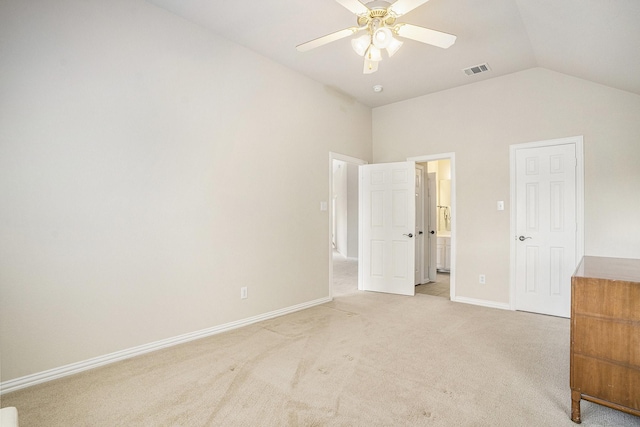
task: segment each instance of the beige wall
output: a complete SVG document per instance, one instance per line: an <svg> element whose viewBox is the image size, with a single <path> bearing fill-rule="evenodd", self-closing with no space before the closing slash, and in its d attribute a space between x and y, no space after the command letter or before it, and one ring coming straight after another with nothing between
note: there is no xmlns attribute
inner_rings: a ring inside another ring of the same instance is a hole
<svg viewBox="0 0 640 427"><path fill-rule="evenodd" d="M2 42L0 94L0 334L3 381L306 302L328 297L329 212L320 212L320 201L329 201L328 153L332 151L371 160L371 110L283 67L140 0L95 1L65 0L45 1L3 0L0 4L0 38ZM240 300L240 286L248 286L249 299Z"/></svg>
<svg viewBox="0 0 640 427"><path fill-rule="evenodd" d="M640 96L588 82L544 69L537 68L373 109L373 146L374 162L404 161L407 157L456 152L457 254L456 289L458 296L487 300L504 304L509 302L509 194L509 145L579 135L584 135L585 170L585 255L640 258L640 166ZM496 211L497 200L505 200L506 211ZM486 275L487 285L478 285L478 276L481 272Z"/></svg>

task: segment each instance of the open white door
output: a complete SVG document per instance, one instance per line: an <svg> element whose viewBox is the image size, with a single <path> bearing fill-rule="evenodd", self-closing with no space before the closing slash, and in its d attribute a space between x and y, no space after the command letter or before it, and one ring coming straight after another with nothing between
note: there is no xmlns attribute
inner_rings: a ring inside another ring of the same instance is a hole
<svg viewBox="0 0 640 427"><path fill-rule="evenodd" d="M414 236L415 226L415 161L367 165L360 166L360 202L359 289L405 295L415 295L414 274L415 252Z"/></svg>

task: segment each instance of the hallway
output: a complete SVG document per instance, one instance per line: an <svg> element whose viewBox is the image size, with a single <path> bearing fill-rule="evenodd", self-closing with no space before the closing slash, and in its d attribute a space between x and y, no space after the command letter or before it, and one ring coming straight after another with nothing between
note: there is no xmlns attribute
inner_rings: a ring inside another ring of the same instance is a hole
<svg viewBox="0 0 640 427"><path fill-rule="evenodd" d="M355 293L358 291L358 260L355 258L346 258L334 250L333 253L333 297Z"/></svg>

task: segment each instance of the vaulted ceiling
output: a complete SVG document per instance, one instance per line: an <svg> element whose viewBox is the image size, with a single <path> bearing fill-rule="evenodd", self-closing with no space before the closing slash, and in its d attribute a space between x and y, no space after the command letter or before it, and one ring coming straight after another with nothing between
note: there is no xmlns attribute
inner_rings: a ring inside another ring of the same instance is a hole
<svg viewBox="0 0 640 427"><path fill-rule="evenodd" d="M334 0L147 0L156 5L207 28L213 32L299 72L335 90L346 94L371 107L375 107L536 67L542 67L640 95L640 0L432 0L401 17L401 21L457 35L457 42L447 50L405 39L405 43L393 57L382 60L376 73L366 75L362 73L363 61L352 49L348 37L303 53L294 49L297 45L335 31L357 25L355 15ZM461 70L483 63L489 64L490 72L469 76ZM376 85L383 85L383 92L375 93L372 88Z"/></svg>

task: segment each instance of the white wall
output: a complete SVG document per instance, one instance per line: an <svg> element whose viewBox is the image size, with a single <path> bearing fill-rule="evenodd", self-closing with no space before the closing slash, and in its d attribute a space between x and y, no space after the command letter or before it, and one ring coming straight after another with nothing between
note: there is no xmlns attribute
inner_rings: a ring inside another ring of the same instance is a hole
<svg viewBox="0 0 640 427"><path fill-rule="evenodd" d="M0 334L3 381L328 296L328 212L320 212L320 201L329 201L327 153L333 151L371 160L371 110L283 67L140 0L55 0L47 1L3 0L0 4L0 39L2 43L0 93ZM249 299L240 300L240 286L249 286Z"/></svg>
<svg viewBox="0 0 640 427"><path fill-rule="evenodd" d="M585 255L640 258L640 192L640 96L540 68L521 72L373 109L374 162L402 161L408 157L451 152L456 152L457 247L456 290L458 296L488 300L505 304L509 302L509 211L496 211L496 202L503 199L509 207L509 145L579 135L584 135L585 163ZM487 285L478 285L478 273L486 273Z"/></svg>
<svg viewBox="0 0 640 427"><path fill-rule="evenodd" d="M334 215L334 242L336 251L342 255L347 257L348 245L348 198L347 175L347 162L333 159L333 202L335 206L333 207Z"/></svg>

